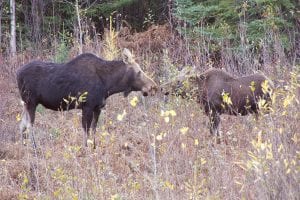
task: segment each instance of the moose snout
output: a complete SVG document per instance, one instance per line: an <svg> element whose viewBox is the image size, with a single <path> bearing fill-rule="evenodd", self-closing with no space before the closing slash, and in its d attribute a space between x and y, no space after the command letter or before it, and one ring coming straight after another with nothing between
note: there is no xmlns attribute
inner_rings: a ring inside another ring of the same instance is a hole
<svg viewBox="0 0 300 200"><path fill-rule="evenodd" d="M157 86L156 85L152 85L152 86L144 88L143 90L142 88L142 92L143 96L149 96L147 95L154 96L158 90Z"/></svg>
<svg viewBox="0 0 300 200"><path fill-rule="evenodd" d="M165 96L167 96L171 93L170 92L166 87L161 87L159 88L160 94L161 94Z"/></svg>
<svg viewBox="0 0 300 200"><path fill-rule="evenodd" d="M151 86L150 91L150 95L153 96L157 93L158 89L159 88L155 85L153 86Z"/></svg>

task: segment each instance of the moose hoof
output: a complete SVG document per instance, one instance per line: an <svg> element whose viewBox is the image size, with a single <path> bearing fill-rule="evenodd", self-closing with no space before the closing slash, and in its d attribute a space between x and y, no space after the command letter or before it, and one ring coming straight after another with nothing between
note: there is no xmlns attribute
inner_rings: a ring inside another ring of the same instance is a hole
<svg viewBox="0 0 300 200"><path fill-rule="evenodd" d="M216 138L216 143L219 144L221 144L221 138L219 137Z"/></svg>

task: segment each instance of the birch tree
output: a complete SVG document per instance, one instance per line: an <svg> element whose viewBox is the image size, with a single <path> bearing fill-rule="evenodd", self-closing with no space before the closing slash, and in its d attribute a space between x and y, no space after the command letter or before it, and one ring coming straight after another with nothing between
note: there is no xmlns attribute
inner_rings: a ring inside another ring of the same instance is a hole
<svg viewBox="0 0 300 200"><path fill-rule="evenodd" d="M2 4L3 6L3 0L0 0L0 52L1 54L2 40L2 22L1 24L2 19L2 15L3 9Z"/></svg>
<svg viewBox="0 0 300 200"><path fill-rule="evenodd" d="M10 0L10 52L12 56L15 56L16 52L16 26L15 9L15 0Z"/></svg>
<svg viewBox="0 0 300 200"><path fill-rule="evenodd" d="M75 3L75 7L77 19L79 32L79 51L80 55L82 53L83 41L83 36L81 24L80 12L79 3L78 5L78 0L76 0Z"/></svg>

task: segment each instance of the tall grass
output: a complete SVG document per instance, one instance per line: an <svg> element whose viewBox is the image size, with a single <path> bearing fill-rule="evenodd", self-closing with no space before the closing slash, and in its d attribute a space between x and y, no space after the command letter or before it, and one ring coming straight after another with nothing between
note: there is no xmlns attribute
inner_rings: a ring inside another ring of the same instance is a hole
<svg viewBox="0 0 300 200"><path fill-rule="evenodd" d="M286 78L278 83L273 95L273 109L270 114L261 116L260 120L255 120L253 116L242 117L222 116L221 130L224 136L224 142L217 146L210 136L207 124L208 120L195 100L171 96L168 102L164 102L161 96L149 97L146 102L138 93L131 93L127 99L118 94L109 98L106 107L102 111L96 137L97 149L93 150L91 144L86 148L82 148L81 111L75 110L60 113L48 110L40 110L36 115L35 133L38 148L36 157L30 143L23 147L17 142L11 141L7 133L16 134L18 119L21 109L16 88L3 83L14 82L11 78L0 79L1 95L6 96L5 106L0 107L2 142L0 146L0 199L169 199L296 199L300 196L299 185L299 140L300 136L299 113L299 70L290 73L283 71ZM191 58L190 65L201 63L195 56L199 53L186 50L185 42L177 39L176 48L167 43L164 51L157 54L150 51L142 56L147 57L147 62L140 62L142 68L151 69L156 73L156 80L161 79L162 83L179 74L176 66L185 66L187 58ZM107 59L115 59L119 52L117 33L111 29L106 35L101 55ZM89 43L82 49L91 49L98 53L98 48ZM160 67L164 68L162 74L158 76ZM151 48L150 42L146 48Z"/></svg>

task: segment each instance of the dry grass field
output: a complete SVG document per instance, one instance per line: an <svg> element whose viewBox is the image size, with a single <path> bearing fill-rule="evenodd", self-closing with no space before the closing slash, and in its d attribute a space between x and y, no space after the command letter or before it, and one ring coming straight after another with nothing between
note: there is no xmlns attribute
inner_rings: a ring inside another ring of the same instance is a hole
<svg viewBox="0 0 300 200"><path fill-rule="evenodd" d="M216 144L214 139L209 134L207 118L196 101L173 96L166 102L161 94L145 98L134 92L125 99L121 94L110 97L101 114L96 136L97 149L93 149L91 140L87 149L82 147L81 111L57 112L48 110L41 106L37 108L34 130L37 149L33 150L30 139L26 140L27 145L21 145L18 130L18 125L22 108L15 80L15 69L37 57L21 53L17 58L1 60L0 90L0 199L82 199L86 200L103 199L119 200L124 199L217 199L300 199L300 182L300 137L299 66L293 66L291 70L285 70L279 75L275 73L268 74L277 83L273 95L273 109L269 115L261 115L257 121L254 116L239 117L222 115L221 130L223 134L221 144ZM180 64L179 52L175 52L177 43L171 45L160 42L168 34L155 35L157 39L149 43L149 34L155 34L155 28L143 34L118 43L109 42L100 49L87 42L85 51L93 52L99 55L110 55L120 47L128 46L132 48L143 69L159 83L159 67L163 66L169 70ZM171 54L154 54L156 48L163 48ZM40 59L51 59L51 54L41 53ZM75 49L69 52L69 59L75 56ZM149 47L147 51L141 51L143 45ZM183 47L180 58L185 59ZM132 45L131 41L137 41L139 45Z"/></svg>

